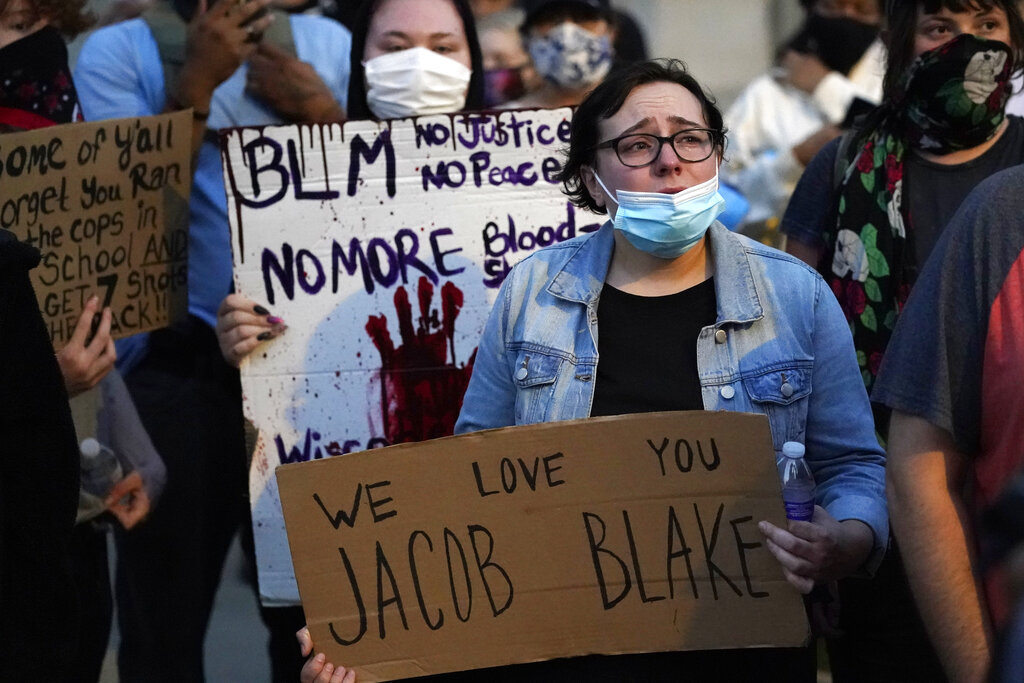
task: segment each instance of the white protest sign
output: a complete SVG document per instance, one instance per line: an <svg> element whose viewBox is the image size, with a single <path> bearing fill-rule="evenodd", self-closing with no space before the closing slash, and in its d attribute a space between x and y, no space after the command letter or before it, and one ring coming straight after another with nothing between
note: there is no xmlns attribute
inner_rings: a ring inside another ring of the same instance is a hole
<svg viewBox="0 0 1024 683"><path fill-rule="evenodd" d="M242 366L245 413L259 431L250 480L261 595L267 604L296 603L298 598L274 473L277 465L451 434L469 376L473 355L498 287L511 265L535 249L596 229L604 219L571 206L555 181L568 140L570 109L424 117L398 121L237 129L222 134L222 144L233 246L236 291L263 304L289 326L285 335L262 346Z"/></svg>

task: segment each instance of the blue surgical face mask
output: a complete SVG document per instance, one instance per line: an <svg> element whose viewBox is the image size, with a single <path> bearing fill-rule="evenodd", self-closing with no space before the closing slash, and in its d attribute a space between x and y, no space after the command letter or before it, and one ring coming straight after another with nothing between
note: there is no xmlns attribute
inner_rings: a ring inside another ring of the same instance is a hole
<svg viewBox="0 0 1024 683"><path fill-rule="evenodd" d="M607 196L618 205L613 221L614 228L620 231L635 248L660 258L673 259L683 254L699 242L714 221L725 210L725 200L718 191L719 180L717 170L715 176L705 182L673 194L617 190L614 194L609 191L595 172L595 177Z"/></svg>

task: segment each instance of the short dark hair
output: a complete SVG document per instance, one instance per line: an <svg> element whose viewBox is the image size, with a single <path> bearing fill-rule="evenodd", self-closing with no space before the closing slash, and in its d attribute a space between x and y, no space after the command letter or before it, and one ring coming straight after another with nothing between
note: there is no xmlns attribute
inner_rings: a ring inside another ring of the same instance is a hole
<svg viewBox="0 0 1024 683"><path fill-rule="evenodd" d="M354 19L351 33L352 39L350 58L350 76L346 110L348 119L353 120L375 118L368 106L363 62L367 39L372 19L383 0L365 0ZM471 74L463 111L472 111L482 109L484 96L484 74L482 54L477 34L475 21L467 0L449 0L461 18L470 53Z"/></svg>
<svg viewBox="0 0 1024 683"><path fill-rule="evenodd" d="M580 23L598 20L604 20L612 24L615 16L608 10L578 2L554 2L537 3L535 8L528 12L521 26L521 30L524 34L529 32L533 27L539 24L552 23L556 24L568 21Z"/></svg>
<svg viewBox="0 0 1024 683"><path fill-rule="evenodd" d="M943 8L956 12L1001 9L1005 12L1008 20L1013 62L1012 72L1017 72L1024 68L1024 24L1016 0L887 0L885 9L888 31L886 45L888 53L887 66L883 85L884 99L889 100L896 95L901 79L914 60L914 46L918 12L933 13Z"/></svg>
<svg viewBox="0 0 1024 683"><path fill-rule="evenodd" d="M582 167L593 166L595 147L599 142L599 122L616 114L634 89L650 83L665 82L678 84L690 91L700 102L703 114L709 128L720 133L718 140L720 155L725 151L725 131L723 117L714 100L687 70L684 63L676 59L659 59L625 66L613 72L582 101L572 119L569 145L564 166L558 177L563 186L563 191L576 206L605 214L606 209L597 205L582 180Z"/></svg>

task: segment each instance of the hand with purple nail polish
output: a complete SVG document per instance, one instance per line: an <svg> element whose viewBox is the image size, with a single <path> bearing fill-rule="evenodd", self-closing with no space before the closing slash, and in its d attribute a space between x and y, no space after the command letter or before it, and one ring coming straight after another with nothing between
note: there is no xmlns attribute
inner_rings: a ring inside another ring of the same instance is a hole
<svg viewBox="0 0 1024 683"><path fill-rule="evenodd" d="M242 360L261 343L280 336L287 328L282 318L273 315L263 306L239 294L230 294L221 303L217 316L216 332L222 355L229 364L238 367Z"/></svg>

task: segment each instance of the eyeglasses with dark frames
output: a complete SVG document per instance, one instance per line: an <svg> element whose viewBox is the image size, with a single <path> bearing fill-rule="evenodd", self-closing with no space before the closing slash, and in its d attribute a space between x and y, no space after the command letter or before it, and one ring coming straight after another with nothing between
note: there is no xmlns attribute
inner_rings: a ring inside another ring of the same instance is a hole
<svg viewBox="0 0 1024 683"><path fill-rule="evenodd" d="M692 128L679 131L670 136L661 136L645 133L633 133L595 144L594 149L610 148L614 150L620 162L627 167L643 167L651 164L658 158L665 143L671 143L671 147L681 161L692 163L704 161L712 155L722 137L722 132L705 128Z"/></svg>

